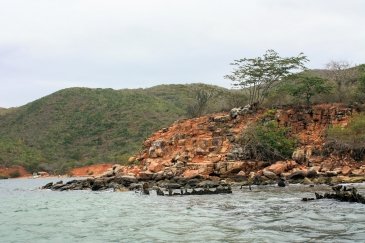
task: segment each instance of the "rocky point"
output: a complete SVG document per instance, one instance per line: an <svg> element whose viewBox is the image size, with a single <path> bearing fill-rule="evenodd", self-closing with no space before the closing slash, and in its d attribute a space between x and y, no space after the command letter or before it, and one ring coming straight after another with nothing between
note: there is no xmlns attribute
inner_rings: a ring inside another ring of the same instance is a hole
<svg viewBox="0 0 365 243"><path fill-rule="evenodd" d="M49 185L45 188L58 189L91 189L96 190L112 188L119 191L142 188L143 183L148 183L149 188L162 187L166 189L193 188L219 188L218 193L230 183L251 184L261 184L276 183L282 179L289 182L309 184L318 183L360 182L365 180L365 161L356 161L346 154L339 156L334 153L324 155L323 151L326 129L331 125L345 126L356 111L354 109L337 104L323 104L307 108L283 108L272 111L274 118L280 126L290 128L291 135L297 138L298 144L290 160L282 160L272 163L256 160L246 160L238 140L243 131L251 124L256 122L265 116L268 110L259 110L255 112L246 108L235 108L231 112L213 114L191 119L186 119L177 121L167 128L163 128L155 133L143 143L143 149L136 155L130 158L129 162L135 164L131 166L115 165L102 175L82 182L76 181L66 184Z"/></svg>

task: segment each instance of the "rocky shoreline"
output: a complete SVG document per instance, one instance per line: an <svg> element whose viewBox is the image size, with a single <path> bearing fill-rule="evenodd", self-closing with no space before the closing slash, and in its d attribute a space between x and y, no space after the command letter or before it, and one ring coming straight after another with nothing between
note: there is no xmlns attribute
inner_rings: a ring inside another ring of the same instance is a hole
<svg viewBox="0 0 365 243"><path fill-rule="evenodd" d="M158 196L194 195L223 194L232 193L232 187L239 187L255 185L276 185L280 187L284 187L290 184L300 184L313 186L315 185L326 184L332 186L341 183L354 183L363 182L365 178L360 176L356 177L332 176L325 174L320 175L313 172L309 172L305 173L301 171L292 174L287 177L279 177L274 174L264 172L262 176L256 175L251 178L210 178L205 178L201 176L196 176L192 178L177 177L153 179L146 180L144 177L129 175L121 175L117 173L119 166L114 166L112 170L99 177L73 180L66 182L60 181L55 183L51 182L42 187L42 189L48 189L56 191L77 190L87 190L96 191L111 190L117 192L133 191L140 192L144 194L148 194L154 190ZM331 198L331 196L325 195L324 198Z"/></svg>
<svg viewBox="0 0 365 243"><path fill-rule="evenodd" d="M192 119L186 119L177 121L167 128L163 128L155 133L143 143L143 149L137 154L129 158L128 162L130 166L115 165L100 176L81 180L76 180L65 183L60 182L55 184L46 185L44 189L61 190L109 190L120 191L139 190L146 193L150 190L162 191L161 195L173 195L209 194L230 193L230 186L237 185L266 185L275 184L284 187L287 183L311 185L320 184L334 185L342 183L357 183L365 181L365 160L355 160L350 151L339 153L326 147L326 132L328 127L334 125L343 127L347 125L352 115L357 112L354 109L337 104L323 104L308 108L304 107L252 111L248 108L234 109L231 112L212 114ZM243 132L252 124L268 119L275 121L278 126L290 128L290 135L298 139L292 155L277 161L264 161L253 157L244 150L240 141Z"/></svg>

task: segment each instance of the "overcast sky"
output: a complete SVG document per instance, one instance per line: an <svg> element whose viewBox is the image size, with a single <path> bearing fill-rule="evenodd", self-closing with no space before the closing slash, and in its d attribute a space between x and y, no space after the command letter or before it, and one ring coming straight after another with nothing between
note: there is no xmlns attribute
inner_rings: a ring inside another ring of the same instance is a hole
<svg viewBox="0 0 365 243"><path fill-rule="evenodd" d="M365 0L185 0L31 0L0 0L0 107L19 106L63 88L79 86L121 89L128 88L148 87L159 84L203 82L230 88L230 82L222 77L231 71L229 64L233 59L260 56L268 49L273 49L283 56L292 56L304 51L310 60L309 68L322 68L330 60L346 60L356 64L365 63Z"/></svg>

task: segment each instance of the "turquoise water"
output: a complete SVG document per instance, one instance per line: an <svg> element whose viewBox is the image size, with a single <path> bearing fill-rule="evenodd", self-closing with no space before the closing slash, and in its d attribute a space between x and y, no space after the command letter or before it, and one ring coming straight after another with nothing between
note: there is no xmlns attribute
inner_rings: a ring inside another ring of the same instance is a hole
<svg viewBox="0 0 365 243"><path fill-rule="evenodd" d="M234 190L233 195L217 195L170 197L146 196L131 192L124 193L80 191L58 192L36 189L50 181L56 181L60 179L15 179L11 180L0 180L0 242L203 242L350 242L365 242L365 205L324 200L302 202L301 197L313 197L313 191L324 191L326 187L290 186L286 188L268 187L255 187L251 192L246 188L242 190ZM361 192L364 192L365 185L360 183Z"/></svg>

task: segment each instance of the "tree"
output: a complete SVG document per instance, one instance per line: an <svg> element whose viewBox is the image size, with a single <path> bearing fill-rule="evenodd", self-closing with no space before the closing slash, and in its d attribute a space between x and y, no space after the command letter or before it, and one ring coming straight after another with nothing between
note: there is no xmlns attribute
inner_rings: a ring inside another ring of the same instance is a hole
<svg viewBox="0 0 365 243"><path fill-rule="evenodd" d="M330 71L329 73L329 77L336 85L336 91L338 98L338 102L343 102L344 97L346 93L345 91L344 93L343 87L347 86L351 83L355 82L357 75L357 71L349 62L345 61L335 61L333 60L326 64L326 68Z"/></svg>
<svg viewBox="0 0 365 243"><path fill-rule="evenodd" d="M365 103L365 64L358 66L359 72L359 76L357 85L355 93L356 99L358 101L362 103Z"/></svg>
<svg viewBox="0 0 365 243"><path fill-rule="evenodd" d="M235 66L235 67L231 75L226 75L225 78L232 80L234 86L238 86L248 92L249 100L249 104L255 104L259 105L267 96L273 87L274 88L282 79L291 75L296 71L304 70L305 68L304 64L308 61L307 57L302 53L295 57L281 57L273 50L267 50L263 57L250 58L246 58L235 60L231 65Z"/></svg>
<svg viewBox="0 0 365 243"><path fill-rule="evenodd" d="M213 98L221 94L218 90L209 88L199 88L194 91L195 93L195 102L187 107L187 115L191 117L197 117L203 115L208 105L208 102Z"/></svg>
<svg viewBox="0 0 365 243"><path fill-rule="evenodd" d="M307 105L309 106L311 103L311 99L314 95L321 94L329 93L332 89L332 86L328 85L325 79L316 76L301 74L302 75L297 75L293 76L293 80L290 84L289 82L284 84L284 89L286 89L290 95L294 96L293 97L305 99Z"/></svg>

